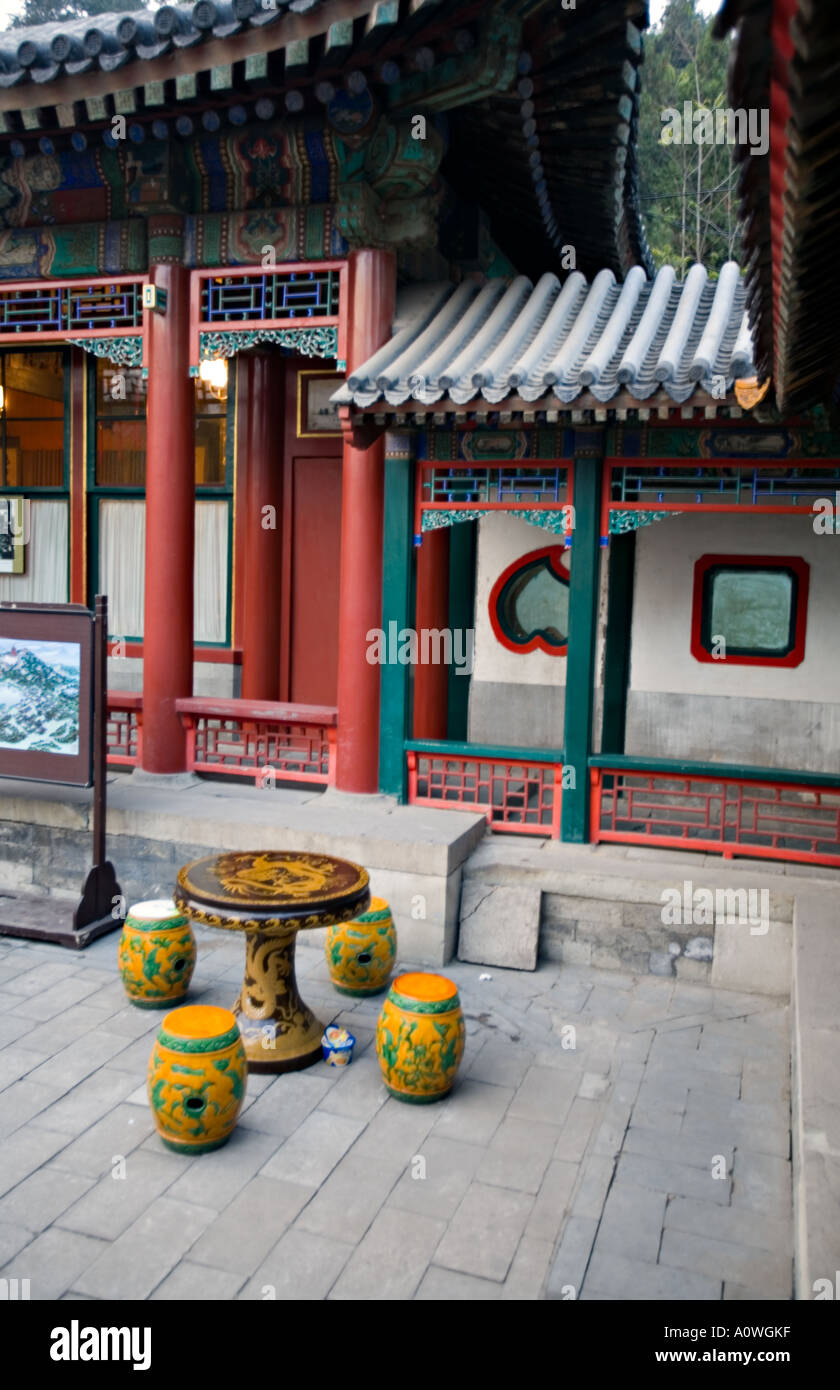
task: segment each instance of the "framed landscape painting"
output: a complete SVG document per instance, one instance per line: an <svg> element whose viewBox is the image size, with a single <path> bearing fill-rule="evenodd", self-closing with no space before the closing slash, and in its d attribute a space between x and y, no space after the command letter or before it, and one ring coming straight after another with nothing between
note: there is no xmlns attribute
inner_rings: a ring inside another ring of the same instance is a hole
<svg viewBox="0 0 840 1390"><path fill-rule="evenodd" d="M93 655L93 617L89 610L79 605L0 604L0 776L90 786L92 777Z"/></svg>

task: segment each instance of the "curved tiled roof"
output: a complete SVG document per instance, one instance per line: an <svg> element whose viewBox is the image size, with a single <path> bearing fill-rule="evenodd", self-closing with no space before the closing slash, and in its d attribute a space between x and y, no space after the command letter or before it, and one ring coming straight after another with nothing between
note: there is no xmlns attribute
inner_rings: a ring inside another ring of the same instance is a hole
<svg viewBox="0 0 840 1390"><path fill-rule="evenodd" d="M422 307L408 313L398 304L408 322L381 350L352 372L332 400L366 409L381 400L394 407L412 400L427 406L447 399L458 406L480 398L497 405L513 395L530 403L552 394L565 406L587 391L597 402L608 403L621 392L641 402L663 389L674 403L685 403L699 385L710 389L713 377L723 377L728 391L736 379L752 373L752 349L739 267L728 261L714 282L701 264L692 267L683 283L677 282L673 267L663 267L652 281L636 266L620 284L609 269L600 271L590 283L576 270L562 283L552 274L545 274L535 286L527 277L439 287L424 299Z"/></svg>
<svg viewBox="0 0 840 1390"><path fill-rule="evenodd" d="M840 301L840 259L836 253L840 228L840 32L837 0L789 0L774 6L773 0L725 0L714 29L719 38L736 27L728 84L731 107L770 111L772 138L766 154L754 154L748 145L735 145L732 155L740 165L739 188L748 310L753 328L759 376L772 375L777 407L786 413L836 401L840 392L840 337L837 312Z"/></svg>
<svg viewBox="0 0 840 1390"><path fill-rule="evenodd" d="M110 72L137 60L148 60L213 39L227 38L250 28L262 28L288 13L303 13L315 9L324 0L273 0L272 9L263 9L258 0L197 0L193 5L163 5L155 11L109 13L65 22L51 21L42 25L6 30L0 34L0 87L11 87L28 82L43 84L64 76L75 76L97 69Z"/></svg>

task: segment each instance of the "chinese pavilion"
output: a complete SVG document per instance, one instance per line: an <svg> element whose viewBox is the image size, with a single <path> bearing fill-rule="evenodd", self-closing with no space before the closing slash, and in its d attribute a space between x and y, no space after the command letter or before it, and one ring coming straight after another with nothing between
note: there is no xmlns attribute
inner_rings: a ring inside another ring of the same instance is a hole
<svg viewBox="0 0 840 1390"><path fill-rule="evenodd" d="M837 317L837 101L829 7L800 0L731 0L717 24L737 27L731 102L771 108L769 154L743 154L744 270L654 270L638 207L636 149L646 4L629 0L567 8L551 0L203 0L0 34L0 364L3 495L28 501L30 530L24 573L0 572L2 599L87 602L107 591L111 616L111 761L155 774L198 772L331 783L344 791L481 810L493 828L576 841L612 840L840 864L840 650L834 636L840 545L832 518L840 495L840 436L830 428L840 369Z"/></svg>

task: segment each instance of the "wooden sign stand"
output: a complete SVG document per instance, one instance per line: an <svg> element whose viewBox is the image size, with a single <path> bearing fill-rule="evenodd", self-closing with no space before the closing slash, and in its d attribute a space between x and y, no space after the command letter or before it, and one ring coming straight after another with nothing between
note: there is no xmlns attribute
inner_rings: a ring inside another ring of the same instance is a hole
<svg viewBox="0 0 840 1390"><path fill-rule="evenodd" d="M47 897L0 897L0 935L42 940L77 949L122 926L124 911L123 898L113 865L106 859L107 689L107 597L99 595L95 598L93 648L93 865L87 876L80 901L73 912L66 900ZM67 920L72 911L72 926Z"/></svg>

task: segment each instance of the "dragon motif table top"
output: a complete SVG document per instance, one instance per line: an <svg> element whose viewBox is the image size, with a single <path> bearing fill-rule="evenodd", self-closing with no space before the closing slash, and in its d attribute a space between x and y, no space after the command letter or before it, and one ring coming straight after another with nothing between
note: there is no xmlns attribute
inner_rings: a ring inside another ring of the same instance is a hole
<svg viewBox="0 0 840 1390"><path fill-rule="evenodd" d="M176 898L192 918L205 925L236 930L293 931L349 920L366 909L370 894L368 872L356 864L329 856L298 852L274 851L246 851L206 857L187 864L178 872Z"/></svg>
<svg viewBox="0 0 840 1390"><path fill-rule="evenodd" d="M369 873L357 864L325 855L280 851L228 852L192 861L179 871L174 896L177 906L197 925L245 932L246 955L243 985L234 1007L250 1070L280 1072L306 1067L320 1059L323 1026L298 994L294 959L297 931L355 919L370 903Z"/></svg>

